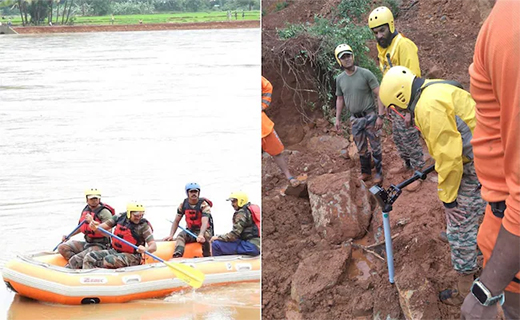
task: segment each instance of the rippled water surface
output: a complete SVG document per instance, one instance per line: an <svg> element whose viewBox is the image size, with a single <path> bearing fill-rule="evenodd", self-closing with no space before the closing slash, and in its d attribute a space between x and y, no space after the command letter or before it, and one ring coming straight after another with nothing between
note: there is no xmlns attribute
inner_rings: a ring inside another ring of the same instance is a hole
<svg viewBox="0 0 520 320"><path fill-rule="evenodd" d="M101 188L103 194L102 201L114 206L118 212L124 211L127 201L139 199L146 205L146 218L152 222L156 239L167 235L177 207L184 197L184 184L197 181L202 187L202 195L212 200L216 234L231 230L232 207L225 200L231 191L242 190L248 193L252 202L260 203L260 119L259 106L260 84L260 29L238 29L234 30L208 30L0 36L0 211L0 234L3 252L0 258L0 266L21 253L52 250L64 234L68 234L76 225L84 203L83 189L93 187ZM133 302L121 305L67 306L44 304L16 296L1 285L0 292L0 318L25 319L250 319L260 317L260 283L249 283L226 287L203 288L194 292L178 293L164 299Z"/></svg>

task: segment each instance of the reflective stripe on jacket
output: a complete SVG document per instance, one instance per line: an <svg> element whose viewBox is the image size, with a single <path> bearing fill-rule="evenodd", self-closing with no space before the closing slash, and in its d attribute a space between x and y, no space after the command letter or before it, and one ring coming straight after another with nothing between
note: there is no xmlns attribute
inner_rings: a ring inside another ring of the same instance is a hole
<svg viewBox="0 0 520 320"><path fill-rule="evenodd" d="M262 139L268 135L272 132L274 127L274 123L265 113L265 109L270 106L271 101L273 88L271 84L267 79L262 76Z"/></svg>

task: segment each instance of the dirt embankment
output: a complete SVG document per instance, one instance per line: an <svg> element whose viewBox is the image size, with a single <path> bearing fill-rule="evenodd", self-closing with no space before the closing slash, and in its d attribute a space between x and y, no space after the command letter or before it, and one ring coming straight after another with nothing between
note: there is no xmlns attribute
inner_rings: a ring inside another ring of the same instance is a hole
<svg viewBox="0 0 520 320"><path fill-rule="evenodd" d="M93 25L55 26L37 26L13 27L12 29L21 34L50 33L62 33L85 32L110 32L133 31L173 30L206 29L222 29L245 28L260 28L260 21L256 20L245 20L243 21L206 22L196 23L174 23L152 24L113 25Z"/></svg>
<svg viewBox="0 0 520 320"><path fill-rule="evenodd" d="M353 239L354 245L347 243L331 243L330 239L316 227L309 198L284 195L279 191L288 184L271 157L264 156L262 169L263 221L263 254L262 303L264 319L375 319L432 318L455 319L459 317L459 308L442 304L438 298L438 292L455 286L457 276L451 266L449 245L438 237L446 227L442 205L437 196L436 174L431 174L416 192L404 191L395 203L390 214L390 226L394 237L395 285L389 284L387 263L376 256L386 257L384 244L368 248L372 253L363 249L382 240L381 229L382 225L381 210L376 207L366 235L361 239ZM351 160L348 155L353 146L346 138L346 143L339 143L332 125L321 116L321 112L306 108L319 100L312 83L304 83L302 87L309 90L297 95L291 90L298 80L284 62L302 49L320 45L305 39L292 39L286 42L277 38L275 28L281 28L286 23L312 22L315 14L331 17L332 8L338 7L340 0L302 1L289 1L286 8L276 11L278 0L263 0L262 5L267 14L262 18L262 73L274 86L272 104L268 113L275 123L275 128L286 147L285 155L293 174L308 175L308 181L320 181L325 174L340 174L350 170L359 173L359 160ZM480 27L492 8L494 0L442 0L420 1L402 0L400 14L396 21L396 28L418 45L422 72L425 77L458 80L469 90L468 68L472 60L474 46ZM388 169L401 164L391 136L387 131L383 136L383 162L385 174L384 187L399 183L410 176L388 174ZM366 44L371 50L370 55L375 58L375 40ZM306 72L313 73L313 66L302 65Z"/></svg>

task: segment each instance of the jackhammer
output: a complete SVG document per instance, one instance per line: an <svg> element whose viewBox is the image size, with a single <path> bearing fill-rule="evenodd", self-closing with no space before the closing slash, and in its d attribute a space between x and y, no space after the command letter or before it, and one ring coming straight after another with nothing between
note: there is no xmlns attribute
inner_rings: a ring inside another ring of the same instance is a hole
<svg viewBox="0 0 520 320"><path fill-rule="evenodd" d="M402 189L417 180L425 180L428 173L431 173L434 169L435 165L431 165L422 172L418 171L415 171L413 176L397 185L392 185L386 190L382 187L378 185L372 186L369 190L374 196L382 209L383 223L387 261L389 276L389 282L393 284L394 282L394 274L393 253L389 219L389 213L393 210L392 205L397 199L402 192Z"/></svg>

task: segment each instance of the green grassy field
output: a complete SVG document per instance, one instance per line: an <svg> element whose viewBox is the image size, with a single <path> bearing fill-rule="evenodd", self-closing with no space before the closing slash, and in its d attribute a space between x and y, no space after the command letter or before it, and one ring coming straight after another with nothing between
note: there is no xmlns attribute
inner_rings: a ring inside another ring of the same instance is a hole
<svg viewBox="0 0 520 320"><path fill-rule="evenodd" d="M114 24L137 24L141 19L144 24L161 23L179 23L202 22L227 21L227 12L217 11L210 12L197 12L187 13L189 12L175 13L145 14L141 15L114 15ZM96 25L111 24L111 15L106 16L76 16L74 23L74 25ZM235 15L233 11L232 14L231 21L239 20L260 20L260 13L259 9L254 11L244 11L244 17L242 17L242 12L237 10L237 19L235 19ZM18 16L11 16L13 26L14 25L21 25L21 18ZM54 16L53 20L53 24L55 24L56 19ZM61 15L58 21L61 22Z"/></svg>

